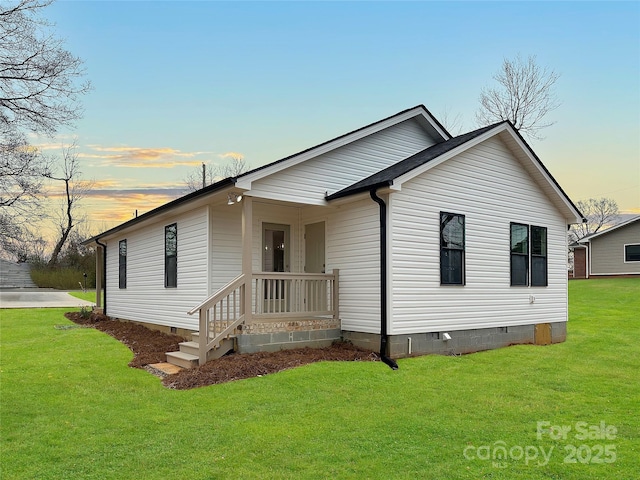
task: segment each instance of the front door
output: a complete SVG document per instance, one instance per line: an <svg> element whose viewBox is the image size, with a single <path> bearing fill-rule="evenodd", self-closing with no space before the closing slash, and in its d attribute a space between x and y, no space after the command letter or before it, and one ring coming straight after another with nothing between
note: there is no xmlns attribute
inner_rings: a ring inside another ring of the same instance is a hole
<svg viewBox="0 0 640 480"><path fill-rule="evenodd" d="M263 272L290 272L290 225L263 223L262 232L262 268ZM282 312L286 311L287 296L285 290L285 282L282 280L264 280L262 283L264 303L264 312L268 313L275 312Z"/></svg>

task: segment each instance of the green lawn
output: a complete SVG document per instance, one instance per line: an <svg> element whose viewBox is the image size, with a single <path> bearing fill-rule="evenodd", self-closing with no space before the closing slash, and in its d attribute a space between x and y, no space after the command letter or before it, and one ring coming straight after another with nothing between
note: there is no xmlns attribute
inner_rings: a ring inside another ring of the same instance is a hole
<svg viewBox="0 0 640 480"><path fill-rule="evenodd" d="M73 291L69 291L69 294L77 298L91 302L96 302L96 294L95 289L92 290L90 289L85 292L81 291L82 290Z"/></svg>
<svg viewBox="0 0 640 480"><path fill-rule="evenodd" d="M81 328L55 329L56 325L73 325L62 316L66 309L0 310L1 330L0 402L1 414L1 479L93 479L331 478L412 479L417 478L640 479L640 279L571 281L568 342L550 346L519 346L459 357L428 356L398 361L400 369L393 371L381 363L319 363L263 377L187 391L169 391L147 372L126 367L132 355L126 347L99 331ZM507 458L494 460L485 458L499 452L506 446ZM564 439L557 435L561 427L571 428ZM608 438L598 430L603 422ZM592 435L582 439L583 429Z"/></svg>

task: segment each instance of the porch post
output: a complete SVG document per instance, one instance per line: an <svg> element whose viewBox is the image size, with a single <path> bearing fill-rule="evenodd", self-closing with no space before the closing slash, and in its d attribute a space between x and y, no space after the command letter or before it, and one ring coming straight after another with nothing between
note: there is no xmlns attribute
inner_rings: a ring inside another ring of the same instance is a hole
<svg viewBox="0 0 640 480"><path fill-rule="evenodd" d="M242 272L245 276L244 305L245 323L250 323L252 316L252 303L253 299L252 290L253 283L252 276L252 224L253 220L252 211L252 197L248 196L244 196L242 202Z"/></svg>
<svg viewBox="0 0 640 480"><path fill-rule="evenodd" d="M102 309L102 283L104 272L103 273L104 255L104 248L100 246L96 246L96 279L95 277L96 285L95 289L96 291L96 309Z"/></svg>

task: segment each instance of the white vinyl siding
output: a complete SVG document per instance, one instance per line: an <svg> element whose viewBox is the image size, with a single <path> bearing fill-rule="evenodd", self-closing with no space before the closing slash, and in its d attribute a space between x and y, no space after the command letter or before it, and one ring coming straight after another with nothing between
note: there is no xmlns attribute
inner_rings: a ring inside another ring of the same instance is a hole
<svg viewBox="0 0 640 480"><path fill-rule="evenodd" d="M415 119L411 119L304 162L262 179L254 181L251 188L251 196L308 204L323 205L326 193L331 194L357 182L405 158L434 144L434 142Z"/></svg>
<svg viewBox="0 0 640 480"><path fill-rule="evenodd" d="M563 321L567 319L567 296L566 222L502 142L496 138L492 138L403 184L401 191L391 195L390 207L391 255L391 334L482 328ZM548 228L548 287L510 288L510 222L543 226ZM450 211L465 215L466 233L465 249L466 283L464 289L440 285L439 264L439 215L441 211Z"/></svg>
<svg viewBox="0 0 640 480"><path fill-rule="evenodd" d="M373 333L380 333L380 272L379 241L379 205L368 199L345 205L337 210L330 216L327 226L327 271L340 268L340 314L343 330Z"/></svg>
<svg viewBox="0 0 640 480"><path fill-rule="evenodd" d="M210 236L211 240L210 271L210 289L208 293L212 294L242 273L242 203L237 203L233 205L223 205L211 209Z"/></svg>
<svg viewBox="0 0 640 480"><path fill-rule="evenodd" d="M181 215L177 218L169 218L140 230L127 233L127 289L118 289L118 243L122 238L114 238L107 243L107 314L112 317L136 321L197 330L197 316L190 316L185 313L207 296L206 268L208 256L207 234L208 228L208 209L204 207ZM177 288L164 288L164 238L165 226L177 222L178 234L177 266L178 274Z"/></svg>

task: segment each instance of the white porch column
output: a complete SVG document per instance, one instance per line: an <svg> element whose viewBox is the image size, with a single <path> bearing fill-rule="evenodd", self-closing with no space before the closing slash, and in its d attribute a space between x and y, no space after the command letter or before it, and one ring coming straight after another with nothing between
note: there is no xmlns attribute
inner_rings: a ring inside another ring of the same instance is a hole
<svg viewBox="0 0 640 480"><path fill-rule="evenodd" d="M244 314L246 323L250 323L252 316L252 288L253 284L252 279L252 224L253 220L252 209L252 197L248 196L244 196L242 202L242 272L245 276Z"/></svg>

